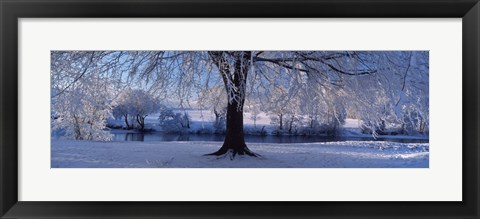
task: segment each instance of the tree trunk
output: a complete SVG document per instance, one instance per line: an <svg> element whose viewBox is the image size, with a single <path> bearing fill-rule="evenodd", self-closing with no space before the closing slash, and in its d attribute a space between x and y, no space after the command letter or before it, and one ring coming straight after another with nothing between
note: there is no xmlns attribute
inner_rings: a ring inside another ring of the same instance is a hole
<svg viewBox="0 0 480 219"><path fill-rule="evenodd" d="M292 133L293 124L294 120L294 116L292 114L291 119L289 124L289 128L288 132L291 133Z"/></svg>
<svg viewBox="0 0 480 219"><path fill-rule="evenodd" d="M282 130L283 128L283 114L279 114L279 129Z"/></svg>
<svg viewBox="0 0 480 219"><path fill-rule="evenodd" d="M217 124L219 120L220 114L216 109L214 106L215 123L216 124Z"/></svg>
<svg viewBox="0 0 480 219"><path fill-rule="evenodd" d="M224 142L221 148L217 151L213 153L206 155L217 155L217 156L225 154L228 152L231 152L233 158L236 154L243 155L258 156L249 150L246 144L244 139L243 120L243 110L239 111L237 102L233 101L232 104L228 104L227 111L226 130L226 134Z"/></svg>
<svg viewBox="0 0 480 219"><path fill-rule="evenodd" d="M81 132L80 125L79 123L76 115L73 115L74 120L75 124L74 123L75 129L75 140L83 140L82 134Z"/></svg>
<svg viewBox="0 0 480 219"><path fill-rule="evenodd" d="M125 114L124 117L126 125L127 130L128 129L132 129L131 128L128 122L128 114Z"/></svg>
<svg viewBox="0 0 480 219"><path fill-rule="evenodd" d="M190 129L190 123L189 118L187 113L185 111L184 116L186 124L186 128Z"/></svg>
<svg viewBox="0 0 480 219"><path fill-rule="evenodd" d="M140 131L144 132L142 131L144 131L144 126L145 126L144 122L144 118L147 116L144 117L140 115L138 115L136 116L137 122L140 126Z"/></svg>
<svg viewBox="0 0 480 219"><path fill-rule="evenodd" d="M241 155L258 156L249 150L245 142L243 124L243 105L245 101L246 81L250 63L249 62L251 52L242 52L235 54L230 54L229 58L235 59L232 73L231 70L230 65L224 52L209 52L210 57L219 70L225 85L227 96L229 96L229 92L234 92L233 94L240 99L233 99L228 101L226 120L226 134L224 142L221 148L217 151L208 155L214 155L218 156L230 152L232 160L237 154ZM234 89L229 89L229 86L233 86Z"/></svg>

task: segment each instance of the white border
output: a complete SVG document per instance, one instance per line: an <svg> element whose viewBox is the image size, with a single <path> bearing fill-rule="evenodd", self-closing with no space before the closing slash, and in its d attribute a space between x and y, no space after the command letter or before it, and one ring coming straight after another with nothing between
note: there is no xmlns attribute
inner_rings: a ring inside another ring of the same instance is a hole
<svg viewBox="0 0 480 219"><path fill-rule="evenodd" d="M461 45L461 19L139 19L32 19L24 18L19 21L19 201L182 201L186 200L251 201L279 201L283 200L324 201L462 201L461 160L462 114L461 71L462 56ZM430 168L424 169L50 169L49 96L49 86L50 50L213 50L217 49L276 50L430 50L430 146Z"/></svg>

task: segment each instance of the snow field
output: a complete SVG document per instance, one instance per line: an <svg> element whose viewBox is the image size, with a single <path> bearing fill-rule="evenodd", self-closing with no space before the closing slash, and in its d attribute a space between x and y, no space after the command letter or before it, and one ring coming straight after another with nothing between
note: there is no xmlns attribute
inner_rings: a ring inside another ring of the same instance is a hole
<svg viewBox="0 0 480 219"><path fill-rule="evenodd" d="M429 143L413 143L409 144L389 142L361 142L357 141L318 143L284 144L263 144L249 143L248 145L251 150L261 155L261 157L236 156L233 160L229 157L201 156L215 151L221 146L221 142L102 142L86 141L52 140L51 163L51 168L429 168Z"/></svg>

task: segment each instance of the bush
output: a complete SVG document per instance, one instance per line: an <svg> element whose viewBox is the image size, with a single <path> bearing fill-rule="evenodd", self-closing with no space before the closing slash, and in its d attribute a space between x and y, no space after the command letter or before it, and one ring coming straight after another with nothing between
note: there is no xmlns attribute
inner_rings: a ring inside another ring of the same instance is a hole
<svg viewBox="0 0 480 219"><path fill-rule="evenodd" d="M173 133L186 132L190 127L191 122L190 120L190 116L186 112L183 114L179 113L175 113L172 109L168 108L163 108L160 112L159 118L160 126L164 132Z"/></svg>
<svg viewBox="0 0 480 219"><path fill-rule="evenodd" d="M262 128L255 127L249 128L244 128L245 135L246 134L251 135L255 135L266 136L268 134L266 130L265 131L265 126L262 126Z"/></svg>

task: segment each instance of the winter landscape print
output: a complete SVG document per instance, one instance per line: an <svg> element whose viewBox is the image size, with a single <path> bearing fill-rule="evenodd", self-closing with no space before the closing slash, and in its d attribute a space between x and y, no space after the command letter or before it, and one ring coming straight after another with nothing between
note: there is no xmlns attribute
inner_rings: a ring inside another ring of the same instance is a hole
<svg viewBox="0 0 480 219"><path fill-rule="evenodd" d="M51 168L429 168L429 51L51 51Z"/></svg>

